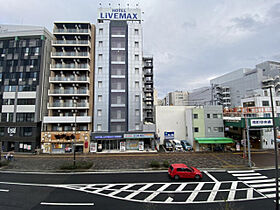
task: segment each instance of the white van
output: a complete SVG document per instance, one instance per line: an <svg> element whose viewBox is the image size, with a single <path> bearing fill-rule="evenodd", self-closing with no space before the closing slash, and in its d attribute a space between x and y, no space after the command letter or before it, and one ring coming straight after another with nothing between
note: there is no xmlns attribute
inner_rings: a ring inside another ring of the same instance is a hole
<svg viewBox="0 0 280 210"><path fill-rule="evenodd" d="M180 150L180 152L183 148L181 144L181 141L179 140L174 140L176 139L172 140L172 145L173 143L174 150Z"/></svg>

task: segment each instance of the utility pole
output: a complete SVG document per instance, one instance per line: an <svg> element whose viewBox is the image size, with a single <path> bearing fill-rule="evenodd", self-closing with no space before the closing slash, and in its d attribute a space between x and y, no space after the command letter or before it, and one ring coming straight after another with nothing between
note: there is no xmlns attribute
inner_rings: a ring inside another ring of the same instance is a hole
<svg viewBox="0 0 280 210"><path fill-rule="evenodd" d="M247 127L246 125L247 129L247 138L248 152L248 160L249 164L248 162L250 169L252 167L251 158L250 144L249 129L249 120L248 117L246 121L247 123Z"/></svg>

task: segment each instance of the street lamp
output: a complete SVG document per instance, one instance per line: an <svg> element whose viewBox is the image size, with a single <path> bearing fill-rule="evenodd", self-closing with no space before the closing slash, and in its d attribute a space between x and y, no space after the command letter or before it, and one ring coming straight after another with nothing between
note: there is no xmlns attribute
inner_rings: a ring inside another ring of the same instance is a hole
<svg viewBox="0 0 280 210"><path fill-rule="evenodd" d="M276 204L275 209L278 210L279 210L279 191L278 186L279 188L278 179L279 176L278 171L278 147L277 138L275 122L274 113L274 109L272 93L272 88L275 86L271 85L266 85L268 86L264 86L263 89L269 89L270 91L270 98L272 113L273 128L274 136L274 143L275 161L275 173L276 191Z"/></svg>

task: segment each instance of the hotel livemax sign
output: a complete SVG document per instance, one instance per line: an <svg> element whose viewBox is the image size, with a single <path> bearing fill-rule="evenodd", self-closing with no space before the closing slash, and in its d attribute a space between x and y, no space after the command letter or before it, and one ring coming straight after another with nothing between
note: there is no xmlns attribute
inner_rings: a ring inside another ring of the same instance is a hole
<svg viewBox="0 0 280 210"><path fill-rule="evenodd" d="M127 8L123 9L119 8L118 9L110 8L99 8L98 11L98 19L118 20L141 20L141 10L139 9L131 9Z"/></svg>

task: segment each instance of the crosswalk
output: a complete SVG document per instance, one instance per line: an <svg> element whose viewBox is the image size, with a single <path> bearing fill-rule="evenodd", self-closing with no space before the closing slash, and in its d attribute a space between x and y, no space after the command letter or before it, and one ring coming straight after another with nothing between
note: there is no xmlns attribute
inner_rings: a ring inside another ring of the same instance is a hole
<svg viewBox="0 0 280 210"><path fill-rule="evenodd" d="M261 199L265 198L262 194L257 192L251 187L245 184L241 181L226 181L222 182L180 182L172 183L174 182L164 183L131 183L123 184L125 183L113 184L73 184L60 186L64 188L110 197L112 198L139 202L174 204L201 203L207 203L231 201L237 201Z"/></svg>
<svg viewBox="0 0 280 210"><path fill-rule="evenodd" d="M231 175L235 177L239 180L242 181L250 187L254 188L256 190L261 194L267 197L268 198L275 198L276 196L276 187L275 178L270 178L261 174L262 173L257 172L254 170L245 170L243 171L228 171ZM280 182L279 185L280 187Z"/></svg>

